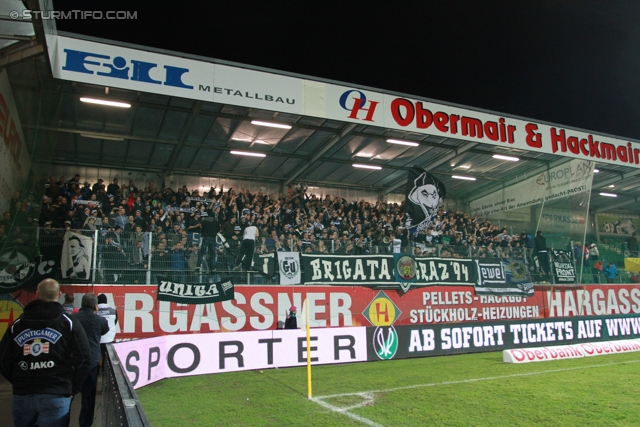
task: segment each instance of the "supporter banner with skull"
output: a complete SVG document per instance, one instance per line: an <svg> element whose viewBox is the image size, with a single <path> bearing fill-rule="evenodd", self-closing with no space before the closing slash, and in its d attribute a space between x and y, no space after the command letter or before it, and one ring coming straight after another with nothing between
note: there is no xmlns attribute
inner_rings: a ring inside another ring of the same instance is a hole
<svg viewBox="0 0 640 427"><path fill-rule="evenodd" d="M420 167L414 166L409 170L406 191L406 200L405 204L406 220L405 224L411 234L414 234L430 226L437 215L438 207L439 203L445 199L446 193L446 189L443 183Z"/></svg>

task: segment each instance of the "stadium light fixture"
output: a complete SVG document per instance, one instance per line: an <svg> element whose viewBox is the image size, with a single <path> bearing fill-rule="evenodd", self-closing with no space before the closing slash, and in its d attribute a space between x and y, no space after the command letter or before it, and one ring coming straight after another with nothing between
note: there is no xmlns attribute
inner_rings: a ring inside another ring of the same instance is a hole
<svg viewBox="0 0 640 427"><path fill-rule="evenodd" d="M463 169L467 170L471 168L471 166L469 165L458 165L460 166L456 166L458 167L456 168Z"/></svg>
<svg viewBox="0 0 640 427"><path fill-rule="evenodd" d="M609 188L615 188L615 186L616 185L612 184L607 187Z"/></svg>
<svg viewBox="0 0 640 427"><path fill-rule="evenodd" d="M382 168L383 167L373 165L359 164L353 164L352 166L356 168L370 169L377 170L381 170Z"/></svg>
<svg viewBox="0 0 640 427"><path fill-rule="evenodd" d="M597 168L592 171L595 173L599 173L600 172L599 169L597 169Z"/></svg>
<svg viewBox="0 0 640 427"><path fill-rule="evenodd" d="M476 179L475 177L463 176L456 175L452 175L452 178L455 179L464 180L475 181Z"/></svg>
<svg viewBox="0 0 640 427"><path fill-rule="evenodd" d="M248 156L259 157L266 157L266 154L253 152L239 151L237 151L233 150L235 151L230 151L231 154Z"/></svg>
<svg viewBox="0 0 640 427"><path fill-rule="evenodd" d="M415 142L399 140L395 139L387 139L386 141L389 143L401 145L410 146L419 146L419 143Z"/></svg>
<svg viewBox="0 0 640 427"><path fill-rule="evenodd" d="M492 157L496 159L504 160L507 161L511 161L516 162L520 160L518 157L509 156L497 154L494 154Z"/></svg>
<svg viewBox="0 0 640 427"><path fill-rule="evenodd" d="M277 128L286 129L290 129L293 127L285 124L269 122L255 120L251 120L251 124L258 126L261 126Z"/></svg>
<svg viewBox="0 0 640 427"><path fill-rule="evenodd" d="M100 99L84 97L81 97L80 100L82 102L94 104L114 107L123 108L130 108L131 104L123 102L119 102L115 101Z"/></svg>
<svg viewBox="0 0 640 427"><path fill-rule="evenodd" d="M602 196L609 197L615 197L613 198L617 197L617 194L601 192L602 193L598 193Z"/></svg>

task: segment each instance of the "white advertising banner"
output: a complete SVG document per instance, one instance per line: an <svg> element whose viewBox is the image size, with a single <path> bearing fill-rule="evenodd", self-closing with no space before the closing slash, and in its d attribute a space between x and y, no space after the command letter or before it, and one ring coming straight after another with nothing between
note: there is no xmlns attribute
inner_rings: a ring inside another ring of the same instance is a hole
<svg viewBox="0 0 640 427"><path fill-rule="evenodd" d="M470 203L471 215L484 215L488 216L497 213L525 207L548 201L562 198L587 191L590 191L593 177L593 171L594 163L581 160L572 160L568 162L491 194L475 200Z"/></svg>
<svg viewBox="0 0 640 427"><path fill-rule="evenodd" d="M306 330L273 330L265 331L177 335L122 342L114 344L115 350L135 389L165 378L239 371L299 366L306 366L307 360ZM311 357L313 365L358 362L367 361L367 342L366 327L311 329Z"/></svg>
<svg viewBox="0 0 640 427"><path fill-rule="evenodd" d="M47 37L48 50L55 78L213 102L312 116L488 144L540 153L554 154L573 158L640 168L640 143L537 122L503 116L499 113L480 111L352 87L326 83L246 68L150 52L141 48L135 49L53 35Z"/></svg>
<svg viewBox="0 0 640 427"><path fill-rule="evenodd" d="M0 212L9 211L9 203L14 191L21 191L30 167L30 157L27 149L17 108L6 69L0 72Z"/></svg>

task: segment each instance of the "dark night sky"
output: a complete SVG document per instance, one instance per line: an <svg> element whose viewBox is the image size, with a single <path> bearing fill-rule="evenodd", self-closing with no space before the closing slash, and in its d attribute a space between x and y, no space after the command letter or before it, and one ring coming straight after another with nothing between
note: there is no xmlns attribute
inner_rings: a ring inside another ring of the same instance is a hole
<svg viewBox="0 0 640 427"><path fill-rule="evenodd" d="M171 2L53 0L56 10L136 10L138 19L126 21L58 21L58 29L98 37L331 79L486 109L640 140L640 2L627 0L609 2L568 0L512 1L398 1L394 2L246 1L224 2L220 0Z"/></svg>

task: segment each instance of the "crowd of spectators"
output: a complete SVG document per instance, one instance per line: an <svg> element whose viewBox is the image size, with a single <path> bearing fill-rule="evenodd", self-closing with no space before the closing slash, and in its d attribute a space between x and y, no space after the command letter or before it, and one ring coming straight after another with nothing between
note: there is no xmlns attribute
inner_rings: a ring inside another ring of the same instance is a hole
<svg viewBox="0 0 640 427"><path fill-rule="evenodd" d="M419 256L496 258L526 258L533 267L536 242L527 232L513 233L483 217L473 217L461 211L445 211L441 208L432 224L413 236L404 226L405 216L403 203L349 201L343 198L310 194L304 184L289 188L286 194L265 194L241 188L211 188L207 191L189 190L186 185L176 189L163 186L159 189L152 183L139 189L134 182L122 183L115 177L110 184L99 178L96 183L82 182L78 173L72 179L44 177L34 183L32 192L23 196L17 191L12 199L10 211L5 213L0 224L0 239L5 239L9 225L13 223L11 241L27 245L34 236L24 231L39 225L41 238L61 239L65 230L78 230L89 236L98 235L99 253L105 282L121 281L117 278L127 274L132 281L142 282L150 260L154 271L173 271L176 280L187 280L204 265L208 271L227 268L225 257L238 252L245 227L255 225L259 230L255 251L262 254L280 251L297 251L306 253L360 254L393 252L394 241L402 252L411 252ZM38 204L35 195L39 187L44 194ZM122 273L123 265L132 273Z"/></svg>

